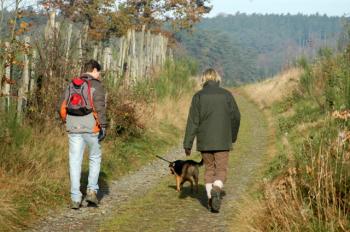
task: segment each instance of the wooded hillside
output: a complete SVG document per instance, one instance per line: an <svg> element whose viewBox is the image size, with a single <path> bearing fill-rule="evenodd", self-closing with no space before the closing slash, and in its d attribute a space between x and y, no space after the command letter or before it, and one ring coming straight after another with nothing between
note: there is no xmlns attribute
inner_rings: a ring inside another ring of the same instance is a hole
<svg viewBox="0 0 350 232"><path fill-rule="evenodd" d="M298 14L300 15L268 15L254 14L250 15L238 13L234 15L222 15L212 18L205 18L196 26L192 34L183 32L177 33L176 37L189 54L199 60L200 67L203 69L210 66L219 69L224 76L225 82L230 85L253 81L276 74L285 67L293 64L295 60L303 56L310 58L315 57L320 47L328 47L336 49L338 41L342 39L342 30L344 18L338 17L330 17L318 14L309 16Z"/></svg>

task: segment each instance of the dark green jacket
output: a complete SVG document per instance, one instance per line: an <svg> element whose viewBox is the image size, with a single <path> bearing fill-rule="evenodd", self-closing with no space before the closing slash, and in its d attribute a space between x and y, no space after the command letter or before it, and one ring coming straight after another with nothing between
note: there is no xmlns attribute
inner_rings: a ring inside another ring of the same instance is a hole
<svg viewBox="0 0 350 232"><path fill-rule="evenodd" d="M203 89L197 92L193 97L188 117L184 142L184 148L191 149L193 144L194 138L197 137L197 151L211 151L232 150L232 144L236 141L240 123L240 112L232 94L229 91L219 87L219 83L213 81L209 81L204 84Z"/></svg>

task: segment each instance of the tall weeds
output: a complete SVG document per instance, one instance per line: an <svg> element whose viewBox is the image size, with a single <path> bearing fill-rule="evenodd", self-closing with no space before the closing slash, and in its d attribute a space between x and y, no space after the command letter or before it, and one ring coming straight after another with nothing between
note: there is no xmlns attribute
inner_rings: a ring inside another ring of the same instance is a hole
<svg viewBox="0 0 350 232"><path fill-rule="evenodd" d="M293 96L274 106L279 114L279 138L287 140L290 147L290 155L287 162L280 166L279 173L269 182L265 182L264 195L264 215L257 216L255 228L264 231L350 231L350 132L349 127L350 111L350 69L349 48L341 54L332 54L329 50L325 49L319 52L318 60L312 65L302 61L304 72L300 81L299 90L294 92ZM280 152L282 156L285 156L286 147L282 145ZM283 114L288 111L293 113Z"/></svg>
<svg viewBox="0 0 350 232"><path fill-rule="evenodd" d="M265 190L265 195L267 210L270 220L269 226L262 229L265 231L273 230L290 231L347 231L350 229L349 218L350 208L349 201L350 193L349 178L350 158L348 137L348 132L341 132L347 134L347 136L337 136L334 122L328 125L324 124L322 129L303 141L301 146L299 152L294 154L295 158L294 164L290 165L285 172L271 183L267 184Z"/></svg>

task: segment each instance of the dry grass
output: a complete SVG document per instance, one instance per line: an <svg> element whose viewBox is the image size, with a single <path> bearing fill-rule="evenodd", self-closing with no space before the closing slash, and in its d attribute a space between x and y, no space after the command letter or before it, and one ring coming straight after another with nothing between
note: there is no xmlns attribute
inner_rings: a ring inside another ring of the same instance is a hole
<svg viewBox="0 0 350 232"><path fill-rule="evenodd" d="M163 99L156 102L138 107L137 115L141 123L151 130L159 132L159 123L166 123L170 124L174 126L181 131L184 131L186 124L189 110L192 98L194 92L200 90L201 88L198 77L193 76L189 82L189 83L193 82L195 86L191 93L182 93L179 98L171 96L168 96Z"/></svg>
<svg viewBox="0 0 350 232"><path fill-rule="evenodd" d="M190 105L192 96L188 95L183 95L180 99L176 100L170 97L168 97L161 101L155 104L153 114L144 115L140 118L144 121L147 128L155 129L157 124L163 122L170 123L182 130L185 128L185 124L187 119L187 115L189 110Z"/></svg>
<svg viewBox="0 0 350 232"><path fill-rule="evenodd" d="M283 134L278 141L283 144L284 154L288 155L289 164L285 170L280 170L281 174L271 181L266 181L263 186L263 198L259 200L247 198L243 204L248 205L248 212L241 211L239 220L243 222L244 227L241 231L350 231L349 214L350 210L349 181L349 171L350 162L349 143L350 133L345 130L339 138L333 136L332 132L338 125L331 123L331 119L320 116L317 120L309 122L301 122L291 130L299 134L307 134L313 129L314 135L301 140L299 145ZM271 106L291 94L297 87L300 70L291 70L275 78L256 84L246 86L242 88L245 94L247 95L263 109L268 113ZM277 116L288 118L292 118L293 112L290 110ZM294 152L297 148L298 153Z"/></svg>
<svg viewBox="0 0 350 232"><path fill-rule="evenodd" d="M11 169L6 171L4 166L0 166L0 197L1 201L0 214L0 227L12 230L25 227L34 219L45 213L49 208L54 209L60 205L67 199L68 193L61 191L68 185L68 176L66 175L67 163L67 157L66 138L60 135L63 133L57 128L50 131L38 131L33 135L25 140L25 144L22 144L20 148L13 151L17 154L10 154L16 157L16 164L12 163Z"/></svg>
<svg viewBox="0 0 350 232"><path fill-rule="evenodd" d="M241 89L247 94L249 98L257 104L261 109L270 108L274 102L281 101L285 97L290 95L297 88L302 70L294 68L289 70L285 71L279 75L270 79L268 79L259 83L256 83L244 86Z"/></svg>
<svg viewBox="0 0 350 232"><path fill-rule="evenodd" d="M349 195L347 182L349 177L347 172L349 165L349 157L348 146L345 141L334 141L330 146L326 144L320 146L319 150L310 149L313 145L305 143L305 159L309 161L297 168L289 168L286 173L265 186L265 203L267 208L265 217L269 219L268 223L257 225L263 231L268 231L272 229L283 231L349 231L350 227L348 219L349 213Z"/></svg>
<svg viewBox="0 0 350 232"><path fill-rule="evenodd" d="M12 222L17 220L15 206L12 202L7 199L11 198L7 195L10 195L9 191L1 191L0 194L0 206L1 204L0 211L0 218L2 229L6 231L16 229ZM0 183L1 188L3 188L4 187L2 183ZM1 182L1 178L0 180Z"/></svg>

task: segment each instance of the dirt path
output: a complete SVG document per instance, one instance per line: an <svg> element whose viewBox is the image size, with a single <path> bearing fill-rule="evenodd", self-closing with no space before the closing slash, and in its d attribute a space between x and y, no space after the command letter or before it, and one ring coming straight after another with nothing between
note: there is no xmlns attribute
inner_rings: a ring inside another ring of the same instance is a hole
<svg viewBox="0 0 350 232"><path fill-rule="evenodd" d="M267 123L261 112L252 104L243 97L236 96L242 115L242 123L238 141L230 157L230 170L228 180L225 186L226 193L220 214L209 213L206 208L207 201L203 181L203 167L201 169L199 193L192 193L187 185L180 194L175 191L175 180L170 174L165 162L156 160L138 171L110 184L109 189L104 191L105 196L103 197L99 208L83 208L78 211L67 209L54 216L42 220L33 231L141 231L235 231L235 225L232 225L232 220L235 216L237 204L242 196L246 193L251 185L259 181L260 171L266 162L267 132ZM176 149L165 156L168 160L185 159L181 149ZM191 159L199 160L201 158L197 155Z"/></svg>

